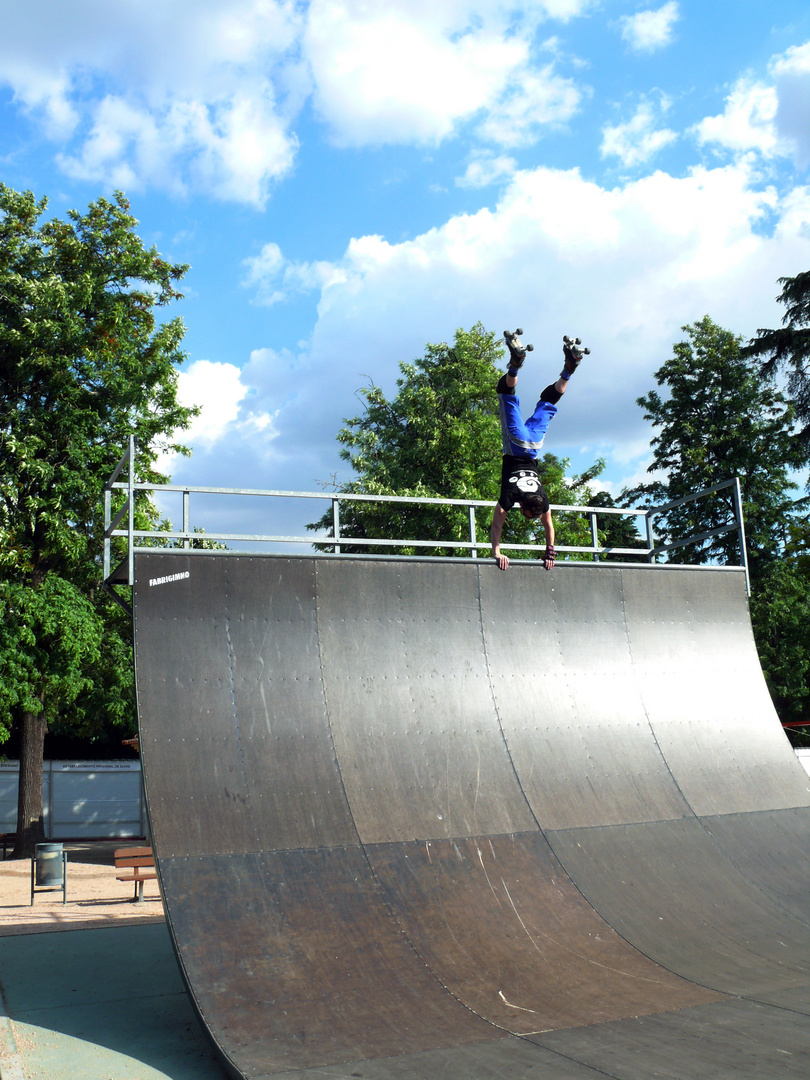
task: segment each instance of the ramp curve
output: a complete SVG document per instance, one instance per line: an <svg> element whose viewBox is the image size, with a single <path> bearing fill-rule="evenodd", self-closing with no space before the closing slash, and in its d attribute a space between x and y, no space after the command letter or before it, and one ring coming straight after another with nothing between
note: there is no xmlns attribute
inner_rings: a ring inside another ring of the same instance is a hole
<svg viewBox="0 0 810 1080"><path fill-rule="evenodd" d="M809 783L774 715L754 648L741 572L563 563L547 574L539 565L514 563L507 574L476 560L399 560L158 552L136 554L133 597L140 738L152 834L170 930L192 1001L234 1077L363 1077L379 1080L594 1077L806 1075L810 1057Z"/></svg>

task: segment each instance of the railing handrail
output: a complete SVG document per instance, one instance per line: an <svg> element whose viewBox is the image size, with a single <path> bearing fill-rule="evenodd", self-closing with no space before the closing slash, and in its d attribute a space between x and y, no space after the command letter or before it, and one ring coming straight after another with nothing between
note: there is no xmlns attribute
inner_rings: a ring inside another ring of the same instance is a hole
<svg viewBox="0 0 810 1080"><path fill-rule="evenodd" d="M137 482L132 485L133 491L157 491L171 493L183 493L315 499L325 500L410 503L456 506L493 507L492 500L457 499L423 496L399 496L341 492L312 492L285 490L208 487L195 485L155 484ZM587 512L596 512L600 514L610 514L646 516L650 511L638 508L596 507L587 505L551 504L552 511ZM125 481L108 484L111 490L129 490L129 485Z"/></svg>
<svg viewBox="0 0 810 1080"><path fill-rule="evenodd" d="M332 535L301 536L222 533L204 533L204 539L217 542L290 544L304 544L330 547L339 555L342 547L394 547L469 550L473 558L490 545L488 539L478 539L474 509L493 506L492 500L443 498L431 496L380 495L335 491L310 492L136 482L134 474L135 452L134 438L130 437L128 447L104 488L104 585L120 603L120 597L110 588L112 577L120 584L118 571L112 576L110 564L112 539L127 538L127 585L134 584L134 552L160 550L156 544L137 544L139 540L181 541L183 547L163 550L180 552L190 550L194 541L202 537L191 529L190 499L192 495L239 496L292 499L315 499L332 503ZM590 555L597 562L602 555L626 555L654 562L659 555L716 536L738 532L742 566L748 587L748 574L739 479L734 478L662 505L646 508L627 508L561 504L551 504L551 510L557 514L572 513L589 515L592 543L586 546L557 545L558 552ZM469 540L359 538L340 533L339 506L349 502L461 507L468 508ZM734 522L672 543L656 545L652 523L654 516L727 488L733 488ZM135 496L138 491L182 494L183 529L139 530L134 527ZM598 544L597 517L610 515L645 518L646 542L635 548L617 548ZM544 545L501 542L500 549L512 551L540 551ZM113 518L112 495L115 490L127 492L127 499ZM117 479L128 465L128 480ZM126 528L118 528L125 514L129 517Z"/></svg>

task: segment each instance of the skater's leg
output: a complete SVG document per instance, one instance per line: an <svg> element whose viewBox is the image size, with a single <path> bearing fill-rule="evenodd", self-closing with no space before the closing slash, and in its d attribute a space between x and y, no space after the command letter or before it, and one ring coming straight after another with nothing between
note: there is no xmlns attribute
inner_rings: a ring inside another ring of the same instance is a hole
<svg viewBox="0 0 810 1080"><path fill-rule="evenodd" d="M557 412L556 402L560 395L554 395L555 400L551 401L545 395L549 389L553 391L553 387L546 389L536 405L533 414L524 422L532 444L539 450L543 443L549 424Z"/></svg>
<svg viewBox="0 0 810 1080"><path fill-rule="evenodd" d="M503 451L505 455L534 458L540 445L535 445L536 440L525 424L521 415L519 398L513 389L517 379L506 375L501 376L497 388L500 410L500 417Z"/></svg>
<svg viewBox="0 0 810 1080"><path fill-rule="evenodd" d="M533 441L542 443L551 420L557 413L557 405L567 388L568 381L561 376L556 382L547 386L542 392L531 417L526 420L526 427L531 434Z"/></svg>

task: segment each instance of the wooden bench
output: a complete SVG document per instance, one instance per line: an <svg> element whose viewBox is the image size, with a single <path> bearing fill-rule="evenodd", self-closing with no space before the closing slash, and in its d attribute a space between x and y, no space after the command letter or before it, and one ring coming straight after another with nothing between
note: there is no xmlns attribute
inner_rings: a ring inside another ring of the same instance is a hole
<svg viewBox="0 0 810 1080"><path fill-rule="evenodd" d="M130 873L116 874L117 880L135 882L135 889L133 902L142 902L144 898L143 893L143 883L148 880L156 880L157 876L152 847L131 847L118 849L114 852L115 870L130 869Z"/></svg>

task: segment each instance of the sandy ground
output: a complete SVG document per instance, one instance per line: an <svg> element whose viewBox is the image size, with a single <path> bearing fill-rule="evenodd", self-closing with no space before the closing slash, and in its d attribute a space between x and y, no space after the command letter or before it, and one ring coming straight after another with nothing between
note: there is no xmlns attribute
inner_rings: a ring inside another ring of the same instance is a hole
<svg viewBox="0 0 810 1080"><path fill-rule="evenodd" d="M114 851L120 847L139 846L143 841L110 841L72 843L65 842L64 847L67 852L67 902L63 904L61 887L58 891L35 891L34 901L31 905L31 860L0 860L0 936L158 922L164 921L164 913L157 880L144 883L144 900L140 903L133 901L135 885L117 880L114 862Z"/></svg>

